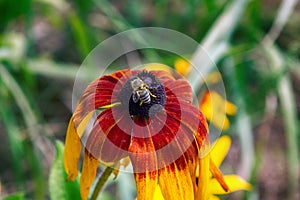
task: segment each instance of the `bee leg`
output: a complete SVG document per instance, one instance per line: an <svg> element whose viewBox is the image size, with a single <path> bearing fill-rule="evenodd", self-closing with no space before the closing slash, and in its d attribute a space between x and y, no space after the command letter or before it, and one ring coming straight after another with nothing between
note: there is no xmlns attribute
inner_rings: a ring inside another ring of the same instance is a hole
<svg viewBox="0 0 300 200"><path fill-rule="evenodd" d="M142 106L143 101L140 101L139 107L140 106Z"/></svg>
<svg viewBox="0 0 300 200"><path fill-rule="evenodd" d="M149 90L150 97L151 96L154 98L158 97L157 96L152 94Z"/></svg>

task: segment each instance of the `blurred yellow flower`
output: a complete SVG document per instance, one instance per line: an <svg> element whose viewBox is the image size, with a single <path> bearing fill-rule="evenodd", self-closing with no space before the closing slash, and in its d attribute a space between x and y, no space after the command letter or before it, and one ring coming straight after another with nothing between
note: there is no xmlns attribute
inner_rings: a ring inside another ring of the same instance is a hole
<svg viewBox="0 0 300 200"><path fill-rule="evenodd" d="M188 75L190 71L190 67L191 65L189 61L179 58L175 60L174 64L174 68L179 74L183 76L187 76ZM218 72L216 71L209 74L209 75L205 77L205 83L214 84L215 84L221 80L221 74Z"/></svg>
<svg viewBox="0 0 300 200"><path fill-rule="evenodd" d="M208 120L216 127L221 130L227 130L229 127L230 123L228 117L225 115L233 115L235 114L237 110L236 106L232 103L226 100L220 95L217 92L213 91L206 91L200 101L200 108L203 113ZM177 59L176 59L174 63L174 67L177 72L183 76L187 76L190 71L190 62L186 60L179 58ZM221 79L221 74L216 71L209 74L209 75L205 77L205 83L210 85L217 84Z"/></svg>
<svg viewBox="0 0 300 200"><path fill-rule="evenodd" d="M215 126L219 129L222 130L227 130L229 127L230 123L228 117L225 115L233 115L235 114L237 110L236 106L232 103L222 98L217 92L213 91L206 91L203 96L200 100L200 108L203 113L208 120Z"/></svg>
<svg viewBox="0 0 300 200"><path fill-rule="evenodd" d="M174 63L174 67L177 72L183 76L186 76L190 70L190 63L186 60L179 58L180 59L176 59Z"/></svg>
<svg viewBox="0 0 300 200"><path fill-rule="evenodd" d="M240 190L251 190L251 185L238 175L225 175L224 177L218 168L224 159L228 152L231 144L231 139L227 136L221 136L216 142L208 155L200 159L200 162L197 175L198 179L198 186L195 197L196 200L218 200L219 198L214 195L219 195L231 193ZM154 195L154 200L164 200L161 190L159 186L157 186Z"/></svg>

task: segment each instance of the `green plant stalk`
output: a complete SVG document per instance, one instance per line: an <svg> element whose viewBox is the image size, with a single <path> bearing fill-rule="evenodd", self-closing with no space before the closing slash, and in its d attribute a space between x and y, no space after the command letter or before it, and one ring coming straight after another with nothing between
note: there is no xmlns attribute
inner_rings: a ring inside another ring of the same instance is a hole
<svg viewBox="0 0 300 200"><path fill-rule="evenodd" d="M110 176L114 169L113 167L107 167L102 174L98 180L98 181L92 194L91 199L92 200L96 200L98 196L104 185Z"/></svg>

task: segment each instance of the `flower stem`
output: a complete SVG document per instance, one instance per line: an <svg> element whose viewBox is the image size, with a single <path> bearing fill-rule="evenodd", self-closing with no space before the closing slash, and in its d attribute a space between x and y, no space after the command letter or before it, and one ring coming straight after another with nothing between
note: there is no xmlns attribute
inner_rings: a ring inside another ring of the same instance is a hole
<svg viewBox="0 0 300 200"><path fill-rule="evenodd" d="M114 169L115 168L109 167L108 166L102 174L98 181L94 190L91 197L91 200L96 200L98 196L104 185L110 176Z"/></svg>

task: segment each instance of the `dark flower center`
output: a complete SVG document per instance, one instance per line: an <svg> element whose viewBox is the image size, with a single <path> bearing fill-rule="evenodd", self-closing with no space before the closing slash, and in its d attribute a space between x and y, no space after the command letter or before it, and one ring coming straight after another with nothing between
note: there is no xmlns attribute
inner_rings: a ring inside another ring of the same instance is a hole
<svg viewBox="0 0 300 200"><path fill-rule="evenodd" d="M164 87L159 79L155 75L147 71L143 71L131 77L127 81L123 86L120 93L119 98L120 101L125 108L129 108L129 114L133 117L141 116L144 117L148 117L158 113L162 111L164 107L166 100L166 95Z"/></svg>

